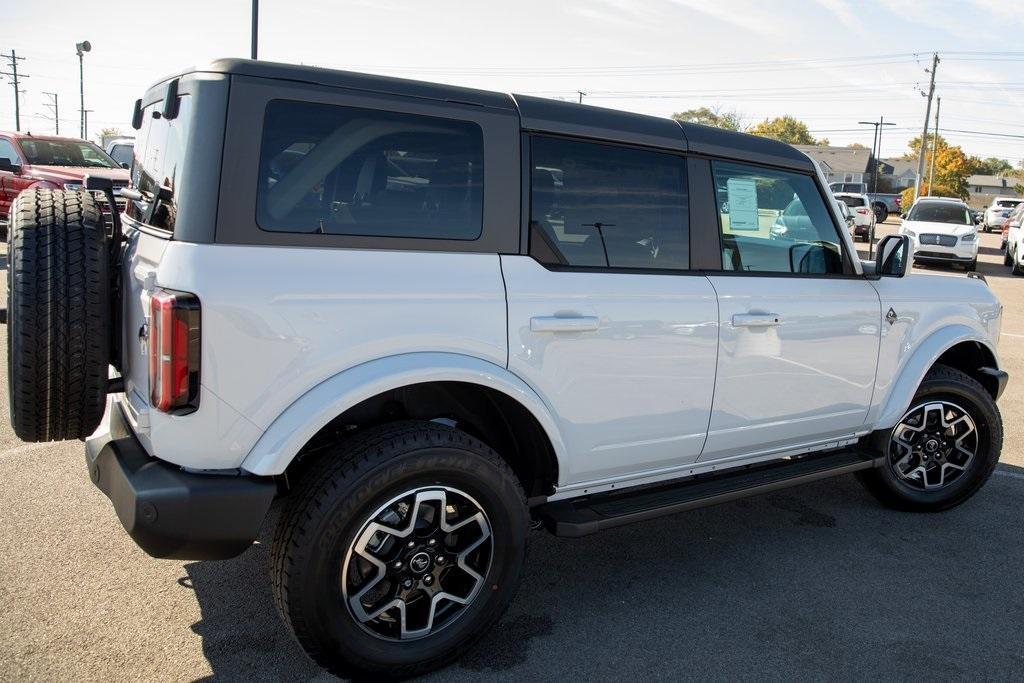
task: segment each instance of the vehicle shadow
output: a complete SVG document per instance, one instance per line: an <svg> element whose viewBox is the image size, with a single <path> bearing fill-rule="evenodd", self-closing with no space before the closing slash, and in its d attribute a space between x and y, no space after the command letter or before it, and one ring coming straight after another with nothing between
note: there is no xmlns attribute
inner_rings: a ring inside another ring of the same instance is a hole
<svg viewBox="0 0 1024 683"><path fill-rule="evenodd" d="M562 539L535 531L523 584L509 612L460 661L428 678L440 681L481 679L612 680L626 676L656 679L849 678L853 679L1010 678L1024 666L1019 639L1024 603L1019 588L1024 552L1020 531L1024 517L1024 469L1002 465L983 491L963 506L942 514L903 513L882 508L849 476L613 530L581 539ZM302 655L273 608L267 572L267 532L259 544L234 561L189 563L184 581L194 588L203 618L191 627L199 634L215 680L332 680Z"/></svg>

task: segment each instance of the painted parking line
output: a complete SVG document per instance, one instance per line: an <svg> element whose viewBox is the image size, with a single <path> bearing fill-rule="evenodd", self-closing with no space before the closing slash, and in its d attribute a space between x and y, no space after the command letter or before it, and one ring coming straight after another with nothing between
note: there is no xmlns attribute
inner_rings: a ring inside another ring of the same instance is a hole
<svg viewBox="0 0 1024 683"><path fill-rule="evenodd" d="M1024 338L1024 334L1020 334L1004 332L1000 335L1005 336L1017 338Z"/></svg>

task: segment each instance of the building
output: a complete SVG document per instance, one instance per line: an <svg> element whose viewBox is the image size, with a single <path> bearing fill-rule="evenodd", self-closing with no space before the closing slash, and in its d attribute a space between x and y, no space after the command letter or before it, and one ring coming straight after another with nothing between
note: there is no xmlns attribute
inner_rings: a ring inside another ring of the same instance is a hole
<svg viewBox="0 0 1024 683"><path fill-rule="evenodd" d="M1015 191L1015 186L1024 185L1024 178L1007 176L981 175L973 175L968 178L969 204L972 208L979 208L990 205L995 197L1023 197L1022 193Z"/></svg>
<svg viewBox="0 0 1024 683"><path fill-rule="evenodd" d="M829 182L859 182L870 183L872 156L869 149L812 145L793 145L798 149L806 154L818 163Z"/></svg>
<svg viewBox="0 0 1024 683"><path fill-rule="evenodd" d="M897 193L914 185L918 163L917 159L888 158L879 160L879 191Z"/></svg>

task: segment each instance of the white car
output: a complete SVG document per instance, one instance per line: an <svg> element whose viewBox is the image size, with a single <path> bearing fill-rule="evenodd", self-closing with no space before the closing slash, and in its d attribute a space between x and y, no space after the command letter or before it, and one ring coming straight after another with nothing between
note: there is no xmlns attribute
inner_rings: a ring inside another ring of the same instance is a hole
<svg viewBox="0 0 1024 683"><path fill-rule="evenodd" d="M984 232L988 232L993 228L1001 225L1001 218L1006 217L1007 213L1018 207L1024 200L1024 199L1007 197L996 197L990 206L985 210L982 224Z"/></svg>
<svg viewBox="0 0 1024 683"><path fill-rule="evenodd" d="M1005 245L1004 264L1011 267L1013 275L1024 275L1024 230L1022 226L1024 222L1024 204L1020 204L1013 212L1009 218Z"/></svg>
<svg viewBox="0 0 1024 683"><path fill-rule="evenodd" d="M997 354L1003 307L983 279L910 274L910 240L889 234L871 261L860 259L822 175L805 154L781 142L663 119L540 98L250 60L222 60L153 85L138 102L133 119L140 147L126 212L106 228L89 191L112 193L110 181L91 177L84 191L27 189L14 201L8 273L9 419L24 441L84 438L87 475L107 497L128 535L153 557L225 560L245 551L268 524L270 584L287 629L316 662L341 677L380 680L411 677L452 662L502 616L523 576L532 519L569 538L854 471L872 495L893 508L935 512L956 506L980 491L998 463L1004 432L996 402L1008 381ZM622 586L592 591L591 613ZM575 580L587 567L567 567L561 581ZM115 539L103 538L95 546L122 552ZM694 561L665 587L684 584Z"/></svg>
<svg viewBox="0 0 1024 683"><path fill-rule="evenodd" d="M872 208L870 199L864 194L841 192L843 193L834 193L835 198L850 208L854 220L853 237L862 239L867 242L872 240L875 232L876 218L875 213Z"/></svg>
<svg viewBox="0 0 1024 683"><path fill-rule="evenodd" d="M130 168L132 163L133 157L135 140L131 138L115 138L107 143L105 150L122 168Z"/></svg>
<svg viewBox="0 0 1024 683"><path fill-rule="evenodd" d="M918 199L904 217L899 233L911 238L914 262L963 266L968 270L976 270L979 244L978 233L967 205L959 199L932 197L923 197Z"/></svg>

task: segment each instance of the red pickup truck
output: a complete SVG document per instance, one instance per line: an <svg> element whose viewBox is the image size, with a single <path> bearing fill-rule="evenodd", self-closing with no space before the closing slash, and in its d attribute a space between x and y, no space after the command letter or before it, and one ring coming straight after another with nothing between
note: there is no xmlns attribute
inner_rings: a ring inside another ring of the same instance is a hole
<svg viewBox="0 0 1024 683"><path fill-rule="evenodd" d="M81 139L6 132L0 131L0 231L5 233L10 209L15 197L26 188L79 189L86 175L109 177L113 182L116 194L129 183L129 171L123 168L95 144ZM119 209L123 209L122 200L118 199Z"/></svg>

